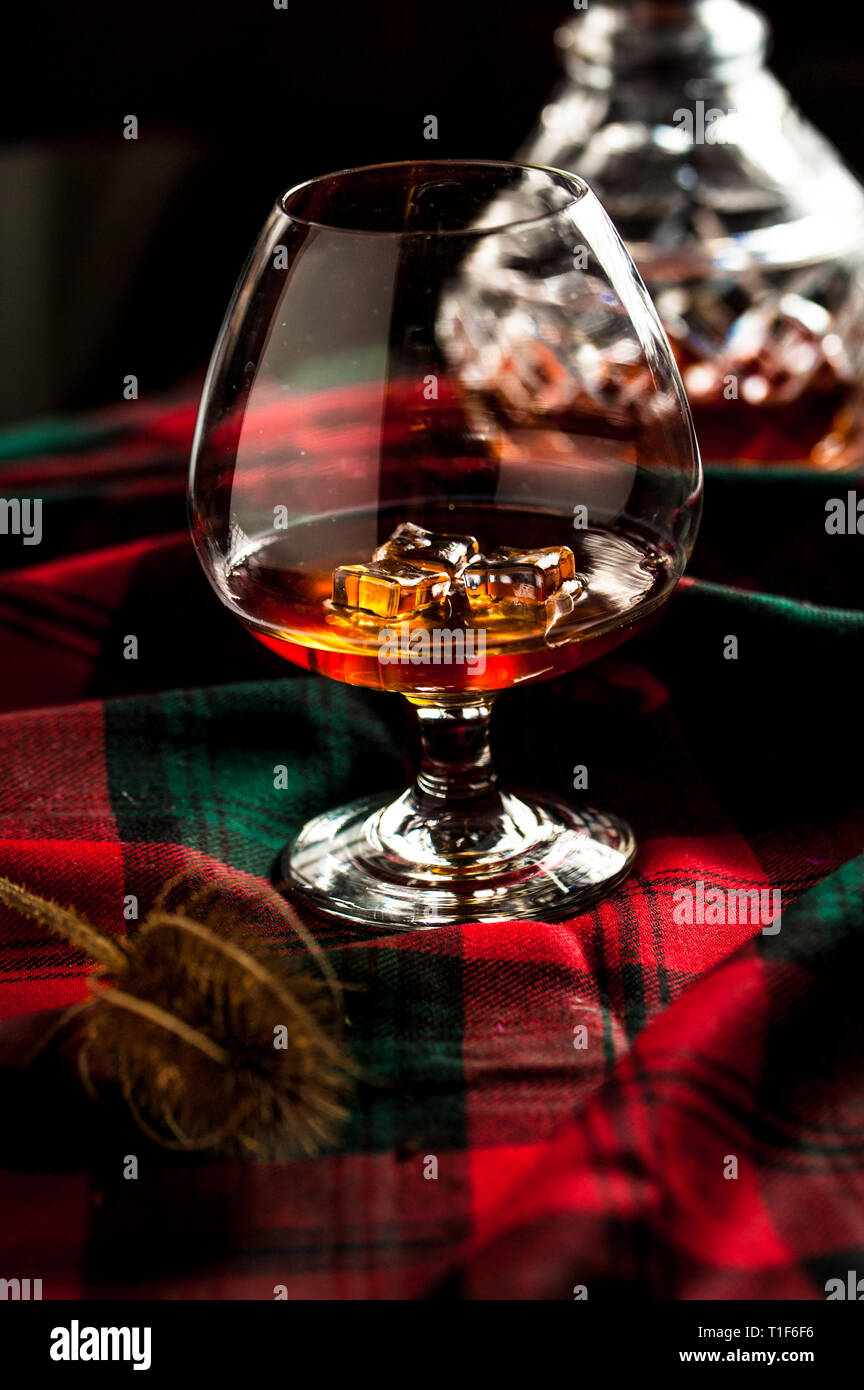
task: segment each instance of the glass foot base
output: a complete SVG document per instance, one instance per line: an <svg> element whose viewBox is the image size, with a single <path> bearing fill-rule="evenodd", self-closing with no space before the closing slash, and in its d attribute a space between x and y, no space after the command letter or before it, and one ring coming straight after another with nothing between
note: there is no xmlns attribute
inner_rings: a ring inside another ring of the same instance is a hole
<svg viewBox="0 0 864 1390"><path fill-rule="evenodd" d="M364 799L312 819L282 854L281 869L286 891L318 910L357 923L397 931L430 929L449 924L533 919L550 920L573 917L611 891L624 879L632 866L636 847L630 826L616 817L587 808L573 808L554 798L500 794L499 813L492 824L465 811L437 819L417 816L410 791L392 803L382 798Z"/></svg>

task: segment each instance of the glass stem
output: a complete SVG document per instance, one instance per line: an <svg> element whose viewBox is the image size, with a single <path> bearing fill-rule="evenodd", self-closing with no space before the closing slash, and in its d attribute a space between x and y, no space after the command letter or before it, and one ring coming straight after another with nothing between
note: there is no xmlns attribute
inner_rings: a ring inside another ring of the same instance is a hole
<svg viewBox="0 0 864 1390"><path fill-rule="evenodd" d="M414 804L434 814L440 814L444 807L454 810L474 809L477 803L498 801L500 797L490 749L490 720L494 696L473 702L454 705L416 705L421 737L421 760L413 790Z"/></svg>

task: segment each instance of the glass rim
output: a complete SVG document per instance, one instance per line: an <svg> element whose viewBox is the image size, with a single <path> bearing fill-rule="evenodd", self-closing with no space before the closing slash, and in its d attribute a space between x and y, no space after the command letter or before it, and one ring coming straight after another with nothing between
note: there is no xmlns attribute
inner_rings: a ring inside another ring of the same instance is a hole
<svg viewBox="0 0 864 1390"><path fill-rule="evenodd" d="M481 237L509 232L524 226L533 226L553 221L592 193L589 185L577 175L555 167L517 161L462 158L430 158L425 159L386 161L365 165L348 167L300 181L278 196L276 207L279 213L300 226L358 236L403 238L418 237ZM429 229L418 228L394 229L351 226L299 215L287 206L288 201L307 190L355 175L400 170L439 169L453 171L473 169L482 170L497 170L508 173L535 172L554 177L569 195L560 207L549 209L532 216L517 217L489 226Z"/></svg>

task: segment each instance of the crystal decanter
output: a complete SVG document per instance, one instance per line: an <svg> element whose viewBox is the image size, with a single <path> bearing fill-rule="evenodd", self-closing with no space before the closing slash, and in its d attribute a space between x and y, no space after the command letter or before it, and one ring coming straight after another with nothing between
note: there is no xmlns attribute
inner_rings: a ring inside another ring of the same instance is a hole
<svg viewBox="0 0 864 1390"><path fill-rule="evenodd" d="M545 109L520 159L575 172L593 188L624 238L660 313L684 378L703 455L708 464L790 465L832 470L859 468L864 455L861 383L864 358L864 192L830 145L797 113L785 91L764 65L768 27L764 15L736 0L593 0L555 35L569 75Z"/></svg>

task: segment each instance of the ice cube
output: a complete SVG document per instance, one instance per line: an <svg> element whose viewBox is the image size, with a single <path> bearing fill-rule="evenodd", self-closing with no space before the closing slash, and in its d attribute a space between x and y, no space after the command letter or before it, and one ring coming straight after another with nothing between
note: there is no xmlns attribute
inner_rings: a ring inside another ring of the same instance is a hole
<svg viewBox="0 0 864 1390"><path fill-rule="evenodd" d="M744 312L733 325L726 343L728 366L732 372L743 378L739 388L742 396L752 404L785 404L802 396L818 373L834 375L827 361L824 344L832 324L831 316L821 306L787 293L777 301L771 299Z"/></svg>
<svg viewBox="0 0 864 1390"><path fill-rule="evenodd" d="M385 543L378 547L373 556L374 562L403 561L423 569L444 570L453 577L459 575L469 561L479 553L479 545L475 537L431 532L409 522L400 523Z"/></svg>
<svg viewBox="0 0 864 1390"><path fill-rule="evenodd" d="M561 587L548 597L544 605L545 633L546 641L553 646L559 645L572 637L572 626L566 622L574 612L580 599L588 592L580 579L574 578L563 583Z"/></svg>
<svg viewBox="0 0 864 1390"><path fill-rule="evenodd" d="M464 571L463 578L469 603L479 606L503 602L541 606L566 584L575 582L575 555L568 546L542 548L526 551L503 546L486 556L477 556Z"/></svg>
<svg viewBox="0 0 864 1390"><path fill-rule="evenodd" d="M512 342L509 351L502 357L493 387L506 403L518 409L550 411L563 410L571 403L575 390L575 383L571 372L553 347L534 338L528 336Z"/></svg>
<svg viewBox="0 0 864 1390"><path fill-rule="evenodd" d="M401 618L420 612L447 595L450 585L450 576L443 568L421 567L400 559L386 558L378 562L337 566L333 573L332 602L339 608L359 611L386 619Z"/></svg>

